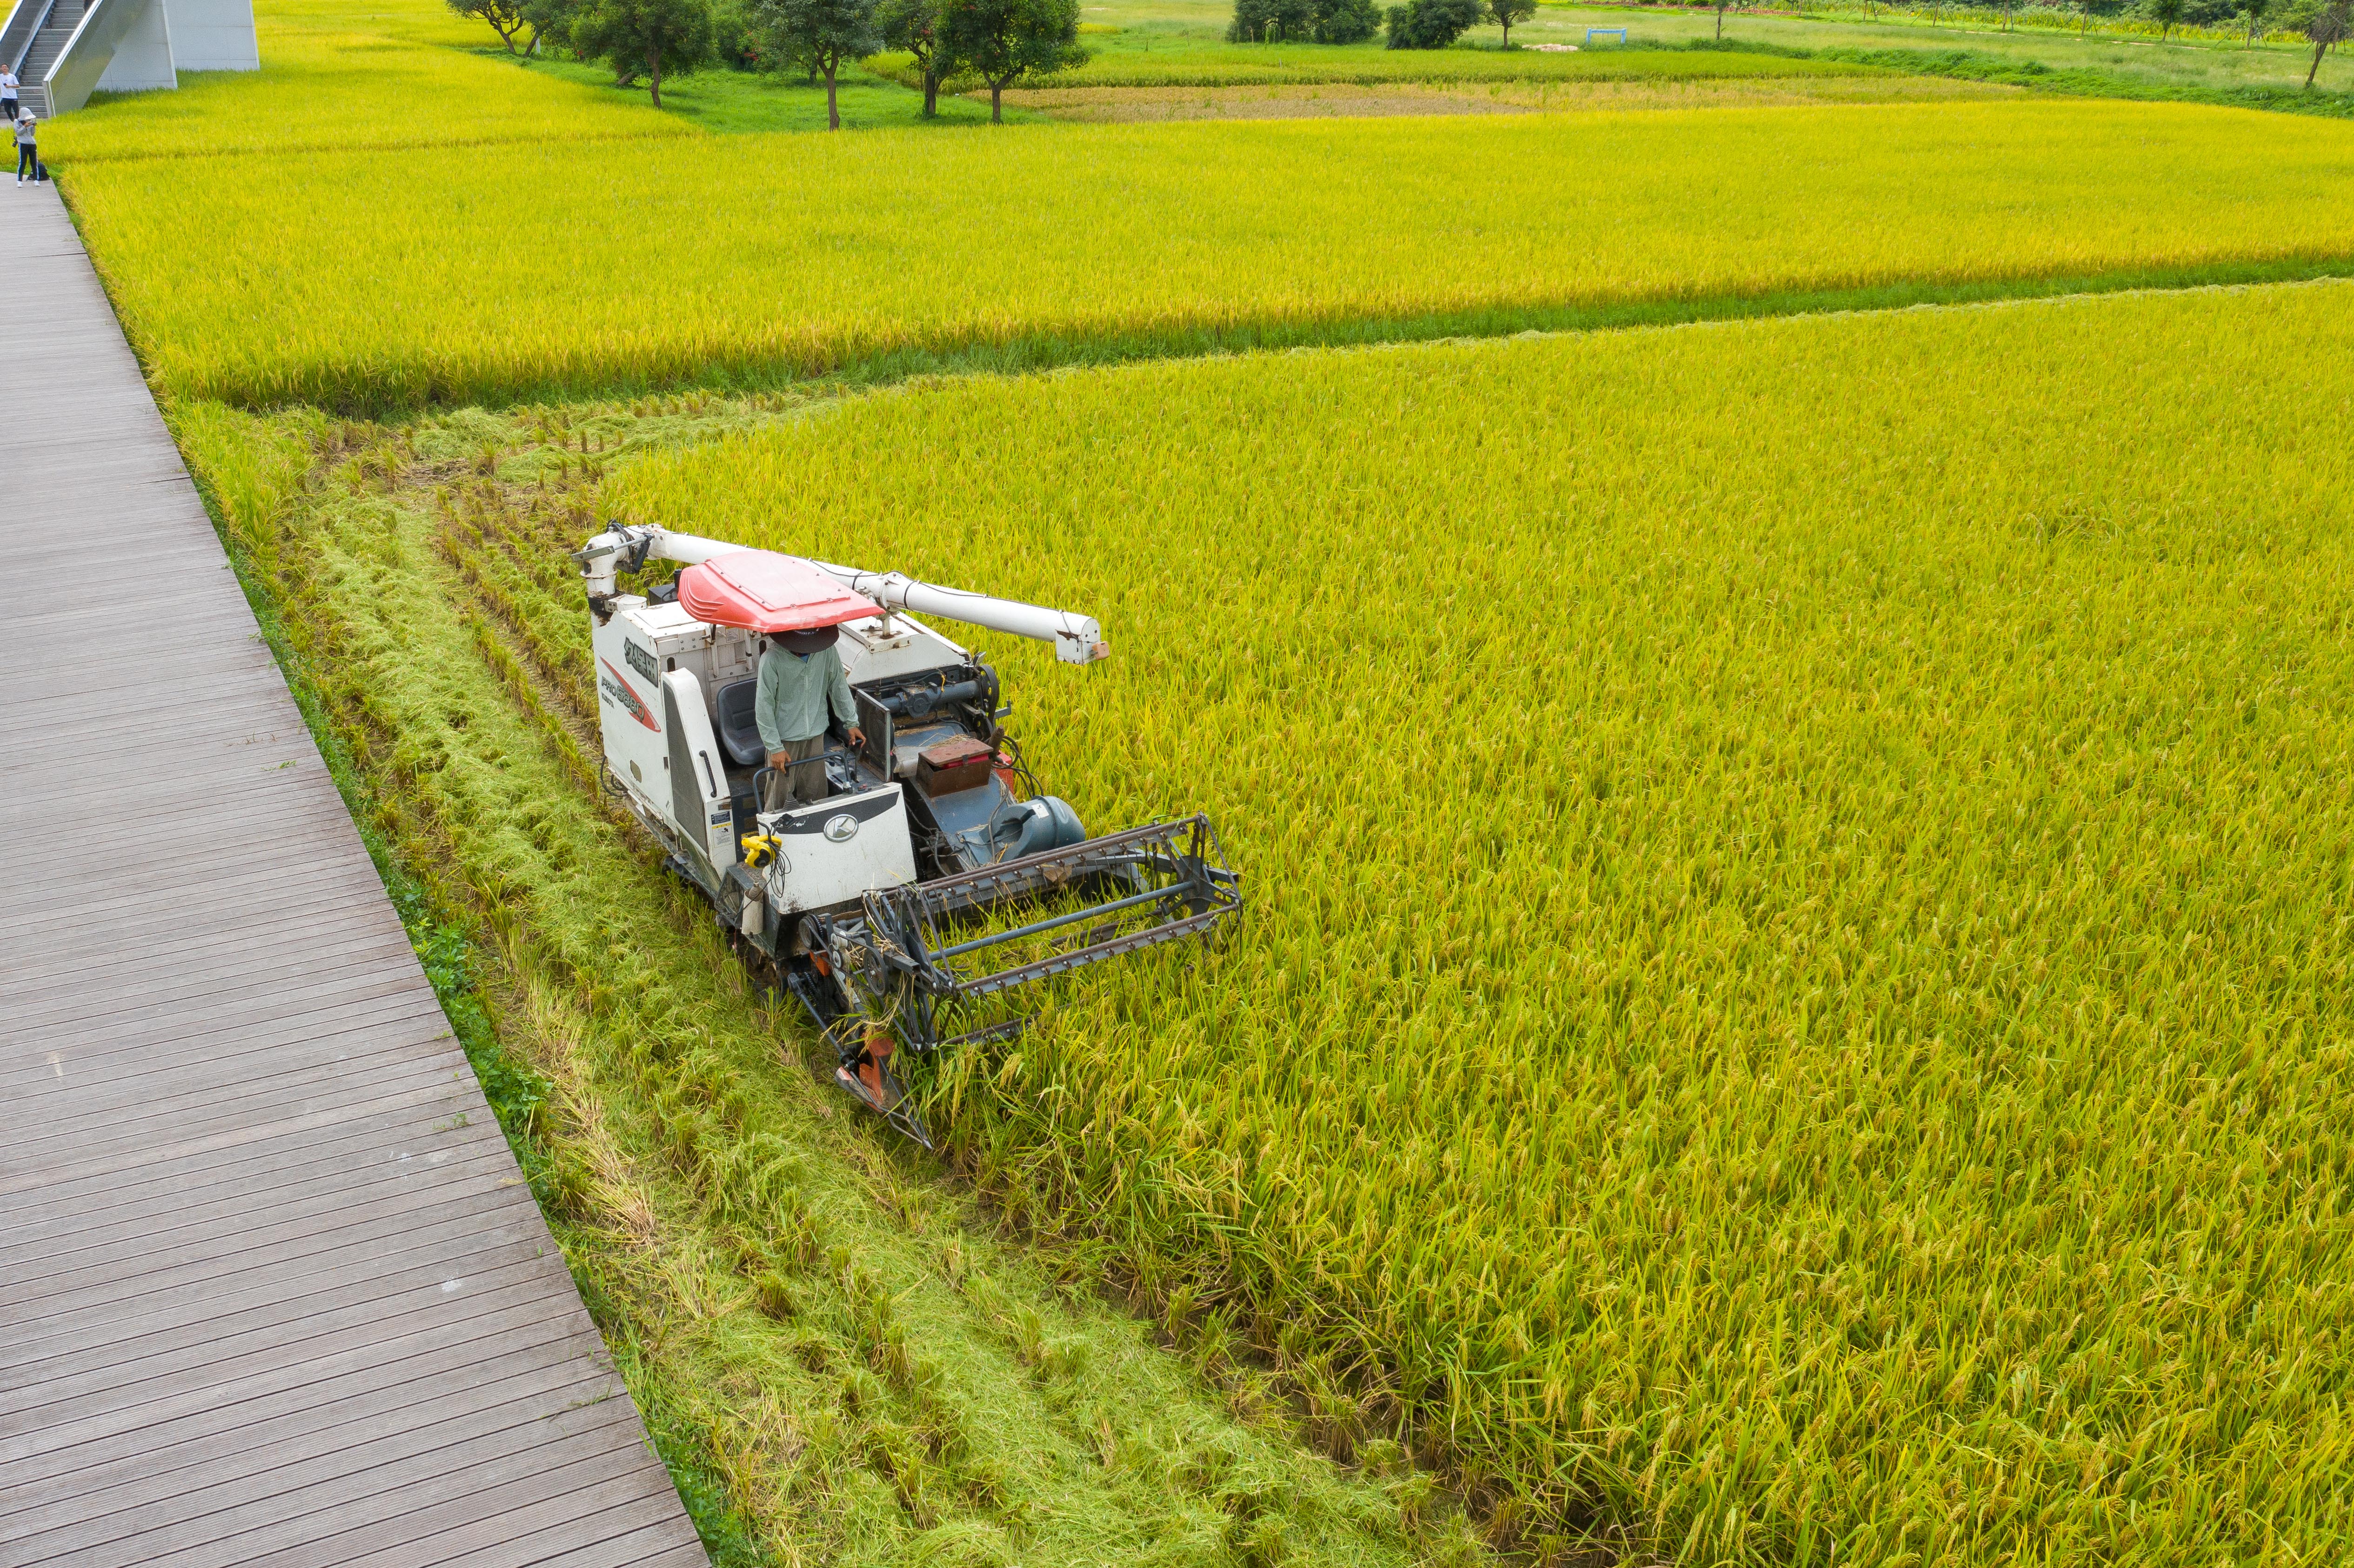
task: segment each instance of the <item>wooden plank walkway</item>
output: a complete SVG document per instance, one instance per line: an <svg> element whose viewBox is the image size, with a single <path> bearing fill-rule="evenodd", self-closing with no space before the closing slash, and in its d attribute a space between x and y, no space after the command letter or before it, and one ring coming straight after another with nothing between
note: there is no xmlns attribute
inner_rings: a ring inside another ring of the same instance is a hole
<svg viewBox="0 0 2354 1568"><path fill-rule="evenodd" d="M0 469L0 514L19 544L0 648L13 695L0 768L0 1564L315 1565L705 1564L705 1560L281 680L54 189L13 188L0 196L11 398Z"/></svg>

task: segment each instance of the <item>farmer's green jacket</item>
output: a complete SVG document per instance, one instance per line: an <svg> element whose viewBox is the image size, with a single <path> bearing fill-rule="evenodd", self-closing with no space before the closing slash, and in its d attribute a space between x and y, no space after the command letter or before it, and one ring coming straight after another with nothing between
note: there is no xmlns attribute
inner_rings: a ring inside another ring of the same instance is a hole
<svg viewBox="0 0 2354 1568"><path fill-rule="evenodd" d="M794 654L773 647L763 652L758 667L754 716L764 746L771 754L782 749L788 742L811 739L826 733L828 705L845 728L856 726L856 712L837 647L810 654Z"/></svg>

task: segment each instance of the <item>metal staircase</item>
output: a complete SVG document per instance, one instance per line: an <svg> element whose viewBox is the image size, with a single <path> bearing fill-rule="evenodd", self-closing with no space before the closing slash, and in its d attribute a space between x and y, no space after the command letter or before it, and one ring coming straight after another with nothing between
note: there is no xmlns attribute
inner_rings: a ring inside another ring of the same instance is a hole
<svg viewBox="0 0 2354 1568"><path fill-rule="evenodd" d="M50 69L63 52L86 12L85 0L51 0L16 71L20 79L20 102L32 110L37 119L48 119L53 111L45 82Z"/></svg>
<svg viewBox="0 0 2354 1568"><path fill-rule="evenodd" d="M116 62L118 53L128 45L133 64L127 79L117 84L126 91L177 84L161 0L16 0L0 29L0 60L11 64L20 80L19 102L43 120L80 108Z"/></svg>

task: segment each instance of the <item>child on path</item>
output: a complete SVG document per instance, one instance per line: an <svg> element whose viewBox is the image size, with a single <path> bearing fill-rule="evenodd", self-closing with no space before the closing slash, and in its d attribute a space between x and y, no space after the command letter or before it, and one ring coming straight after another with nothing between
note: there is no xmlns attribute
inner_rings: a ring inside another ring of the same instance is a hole
<svg viewBox="0 0 2354 1568"><path fill-rule="evenodd" d="M32 111L26 110L20 111L16 121L15 129L19 158L16 183L21 186L29 177L37 175L39 165L37 151L37 123Z"/></svg>

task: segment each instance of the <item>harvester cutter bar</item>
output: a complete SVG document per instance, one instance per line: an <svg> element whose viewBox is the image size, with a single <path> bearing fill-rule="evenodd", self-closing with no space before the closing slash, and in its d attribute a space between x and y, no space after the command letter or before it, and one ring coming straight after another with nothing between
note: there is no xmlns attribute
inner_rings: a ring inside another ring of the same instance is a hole
<svg viewBox="0 0 2354 1568"><path fill-rule="evenodd" d="M958 993L970 998L988 995L1104 960L1206 931L1232 906L1224 906L1148 928L1114 937L1094 944L958 984Z"/></svg>
<svg viewBox="0 0 2354 1568"><path fill-rule="evenodd" d="M855 927L867 959L856 966L868 975L896 974L908 1009L899 1016L906 1042L918 1051L1009 1037L1020 1025L993 1025L945 1040L937 1040L934 1005L978 1000L1114 958L1210 931L1221 917L1240 908L1239 881L1225 866L1207 817L1195 816L1118 832L1013 862L867 896L864 918ZM952 944L943 934L960 916L1020 898L1083 885L1098 878L1129 892L1013 927ZM1090 927L1082 944L997 971L967 976L951 961L1085 922ZM1153 923L1125 930L1119 927L1141 916Z"/></svg>
<svg viewBox="0 0 2354 1568"><path fill-rule="evenodd" d="M1020 859L932 880L915 887L928 916L934 919L951 917L1009 899L1055 891L1074 880L1132 866L1182 876L1188 861L1201 867L1205 880L1232 897L1236 880L1219 855L1215 834L1205 815L1198 815L1119 832ZM1189 840L1183 849L1178 845L1181 836Z"/></svg>

